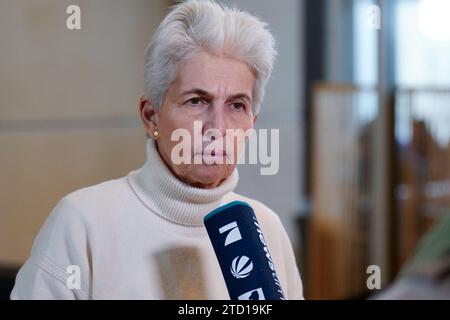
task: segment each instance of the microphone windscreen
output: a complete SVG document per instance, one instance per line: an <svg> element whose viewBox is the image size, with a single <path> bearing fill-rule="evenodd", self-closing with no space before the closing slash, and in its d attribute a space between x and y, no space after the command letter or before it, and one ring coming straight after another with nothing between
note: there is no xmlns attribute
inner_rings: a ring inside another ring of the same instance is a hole
<svg viewBox="0 0 450 320"><path fill-rule="evenodd" d="M260 226L253 209L248 203L240 201L234 201L212 211L203 220L216 255L231 299L236 300L281 300L285 299L275 267Z"/></svg>

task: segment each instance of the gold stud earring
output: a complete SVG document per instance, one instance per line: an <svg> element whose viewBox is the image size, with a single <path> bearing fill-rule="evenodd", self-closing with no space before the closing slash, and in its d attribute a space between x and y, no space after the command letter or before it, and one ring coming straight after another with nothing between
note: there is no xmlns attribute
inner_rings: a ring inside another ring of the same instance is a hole
<svg viewBox="0 0 450 320"><path fill-rule="evenodd" d="M156 129L153 131L153 135L156 139L157 138L159 134L158 129Z"/></svg>

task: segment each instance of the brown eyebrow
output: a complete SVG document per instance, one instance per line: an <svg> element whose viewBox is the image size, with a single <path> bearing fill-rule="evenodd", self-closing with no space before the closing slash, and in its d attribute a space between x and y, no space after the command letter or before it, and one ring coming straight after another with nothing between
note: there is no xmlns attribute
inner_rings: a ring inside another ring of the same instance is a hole
<svg viewBox="0 0 450 320"><path fill-rule="evenodd" d="M183 96L191 94L197 94L201 96L206 96L204 97L212 98L213 96L212 94L202 89L198 88L192 88L194 89L187 90L181 93L182 97ZM238 93L227 97L227 100L233 99L237 99L241 98L242 99L247 99L251 104L252 100L247 94L243 93Z"/></svg>

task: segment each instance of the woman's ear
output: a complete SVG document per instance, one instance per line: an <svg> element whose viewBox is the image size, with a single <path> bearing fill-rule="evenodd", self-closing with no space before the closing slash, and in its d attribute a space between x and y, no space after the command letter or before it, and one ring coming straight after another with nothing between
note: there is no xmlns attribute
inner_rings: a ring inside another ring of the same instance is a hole
<svg viewBox="0 0 450 320"><path fill-rule="evenodd" d="M253 118L253 126L257 125L256 124L257 118L258 120L258 115L255 115Z"/></svg>
<svg viewBox="0 0 450 320"><path fill-rule="evenodd" d="M140 115L147 132L147 136L151 137L155 136L153 134L158 128L158 124L159 120L158 111L154 106L147 98L146 96L141 96L139 106L140 111Z"/></svg>

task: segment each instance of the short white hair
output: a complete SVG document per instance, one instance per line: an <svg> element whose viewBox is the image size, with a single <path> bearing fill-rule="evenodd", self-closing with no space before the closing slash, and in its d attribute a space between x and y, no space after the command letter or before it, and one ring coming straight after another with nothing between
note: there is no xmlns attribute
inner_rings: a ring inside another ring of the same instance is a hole
<svg viewBox="0 0 450 320"><path fill-rule="evenodd" d="M258 114L264 97L266 84L270 77L276 56L275 39L267 28L267 24L254 16L235 8L228 7L209 0L189 0L173 6L168 14L160 24L147 48L144 74L146 95L155 108L161 108L166 92L176 75L176 67L179 62L202 50L212 54L222 55L244 62L254 73L256 79L252 94L253 98L252 108L254 115Z"/></svg>

